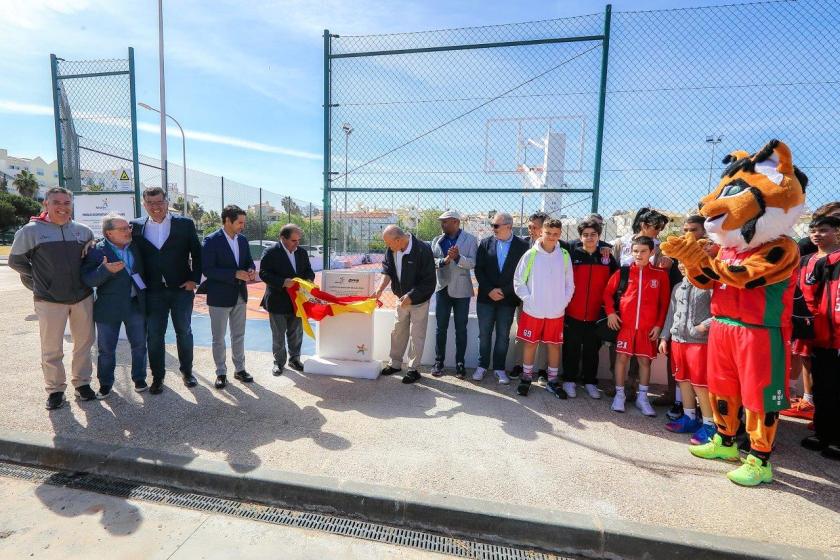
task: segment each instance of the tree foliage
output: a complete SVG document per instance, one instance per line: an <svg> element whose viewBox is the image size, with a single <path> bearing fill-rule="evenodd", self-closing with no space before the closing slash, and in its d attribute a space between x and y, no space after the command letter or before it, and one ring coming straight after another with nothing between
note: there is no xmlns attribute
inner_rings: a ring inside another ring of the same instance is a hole
<svg viewBox="0 0 840 560"><path fill-rule="evenodd" d="M34 199L37 194L39 186L37 180L34 175L27 170L22 170L14 177L13 184L21 196Z"/></svg>
<svg viewBox="0 0 840 560"><path fill-rule="evenodd" d="M34 199L11 193L4 192L0 192L0 220L0 230L17 227L21 226L28 222L31 217L40 213L41 209L41 205Z"/></svg>

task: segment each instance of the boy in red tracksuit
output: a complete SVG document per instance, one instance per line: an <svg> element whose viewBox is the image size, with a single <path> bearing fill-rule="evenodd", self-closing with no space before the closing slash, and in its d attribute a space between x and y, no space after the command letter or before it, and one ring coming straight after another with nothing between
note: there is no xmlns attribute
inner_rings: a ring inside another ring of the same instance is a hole
<svg viewBox="0 0 840 560"><path fill-rule="evenodd" d="M603 255L599 242L603 227L597 220L585 220L578 225L579 241L570 245L569 249L574 277L575 291L565 311L564 344L562 355L563 373L563 388L570 399L576 397L576 385L579 373L587 394L594 399L600 399L601 395L597 385L598 356L601 345L601 341L597 334L596 327L601 311L603 293L611 276L618 268L615 258L610 254Z"/></svg>
<svg viewBox="0 0 840 560"><path fill-rule="evenodd" d="M800 444L807 449L821 451L823 456L830 459L840 460L840 238L840 216L823 216L815 219L809 224L811 241L817 246L819 252L802 258L799 286L809 309L814 317L814 338L807 343L812 363L815 435L804 438Z"/></svg>
<svg viewBox="0 0 840 560"><path fill-rule="evenodd" d="M635 404L644 415L654 417L656 413L648 399L648 384L650 379L651 361L657 356L657 341L665 322L670 300L670 286L668 274L665 270L649 265L649 259L654 247L653 239L642 235L632 241L633 263L630 267L627 286L619 302L619 310L615 309L613 297L620 283L620 271L615 272L608 283L603 298L609 328L619 331L616 342L616 357L615 370L616 392L611 409L617 412L624 412L626 399L624 386L627 367L631 357L636 356L638 360L640 382Z"/></svg>

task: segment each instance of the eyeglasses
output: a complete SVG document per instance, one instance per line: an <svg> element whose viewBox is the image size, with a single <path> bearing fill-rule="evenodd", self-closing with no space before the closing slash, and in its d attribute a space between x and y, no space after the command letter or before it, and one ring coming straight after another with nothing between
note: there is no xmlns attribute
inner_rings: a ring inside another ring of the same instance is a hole
<svg viewBox="0 0 840 560"><path fill-rule="evenodd" d="M502 223L504 224L491 224L493 229L497 229L504 226L508 226L512 224Z"/></svg>

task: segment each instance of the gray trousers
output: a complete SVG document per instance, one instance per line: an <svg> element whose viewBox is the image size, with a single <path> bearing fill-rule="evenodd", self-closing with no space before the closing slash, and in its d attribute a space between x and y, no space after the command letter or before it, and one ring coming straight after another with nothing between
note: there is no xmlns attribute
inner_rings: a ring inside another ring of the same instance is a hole
<svg viewBox="0 0 840 560"><path fill-rule="evenodd" d="M272 348L275 364L283 368L287 361L287 346L290 359L299 359L301 351L303 332L301 319L293 314L269 313L269 320L272 333Z"/></svg>
<svg viewBox="0 0 840 560"><path fill-rule="evenodd" d="M429 312L430 300L421 304L412 305L407 308L397 306L394 326L391 336L390 367L401 369L404 355L408 346L408 369L413 370L419 369L424 348Z"/></svg>
<svg viewBox="0 0 840 560"><path fill-rule="evenodd" d="M225 338L229 322L230 325L230 334L233 364L236 372L245 370L245 359L244 340L246 324L246 301L240 300L234 307L222 307L208 306L211 322L212 344L212 353L216 368L216 375L226 375L227 370L226 363L226 349Z"/></svg>

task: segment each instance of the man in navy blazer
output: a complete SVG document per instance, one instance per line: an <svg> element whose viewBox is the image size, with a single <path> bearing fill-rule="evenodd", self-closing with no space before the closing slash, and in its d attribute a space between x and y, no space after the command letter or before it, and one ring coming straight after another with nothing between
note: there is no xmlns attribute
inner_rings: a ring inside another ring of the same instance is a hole
<svg viewBox="0 0 840 560"><path fill-rule="evenodd" d="M256 279L255 265L251 256L247 239L241 233L245 228L246 212L236 205L228 205L221 212L223 227L206 237L202 249L202 269L206 280L201 287L201 292L206 292L211 322L212 342L212 352L216 368L215 388L222 389L227 385L227 378L225 334L229 324L233 361L235 368L234 378L245 383L254 381L245 369L244 339L246 322L246 307L248 296L246 283Z"/></svg>
<svg viewBox="0 0 840 560"><path fill-rule="evenodd" d="M307 252L299 246L303 232L299 226L291 223L281 227L279 242L266 250L262 257L259 275L267 287L261 305L269 313L274 360L273 375L278 376L282 374L285 364L297 371L303 371L303 365L300 360L303 332L301 319L295 315L291 300L286 290L292 283L292 279L296 277L306 280L313 281L315 277Z"/></svg>
<svg viewBox="0 0 840 560"><path fill-rule="evenodd" d="M144 267L143 280L147 286L146 298L147 310L147 343L149 364L152 375L150 394L162 393L165 373L165 336L170 315L176 333L177 351L181 372L186 387L193 387L198 383L192 373L193 361L193 340L191 321L195 289L201 278L201 247L194 223L190 218L169 214L166 193L159 187L147 187L143 193L143 203L148 216L131 221L133 243L140 252Z"/></svg>
<svg viewBox="0 0 840 560"><path fill-rule="evenodd" d="M516 309L521 302L514 292L513 282L514 272L521 257L529 248L527 242L512 233L513 219L509 213L496 213L493 218L492 225L495 234L482 240L478 248L474 270L478 285L477 305L476 309L479 327L479 363L473 375L474 381L481 381L491 365L499 384L506 384L510 382L505 370L505 362L509 347L509 335ZM491 362L491 344L495 331L495 341L492 345L492 365Z"/></svg>
<svg viewBox="0 0 840 560"><path fill-rule="evenodd" d="M146 377L145 284L142 278L144 268L140 252L132 241L131 229L127 220L116 214L109 214L102 219L102 230L104 238L88 251L83 261L81 270L83 283L96 290L93 317L96 325L98 354L97 361L97 375L100 385L97 397L102 400L109 395L114 384L115 354L121 325L124 324L131 350L132 365L131 374L136 392L141 392L147 389Z"/></svg>

